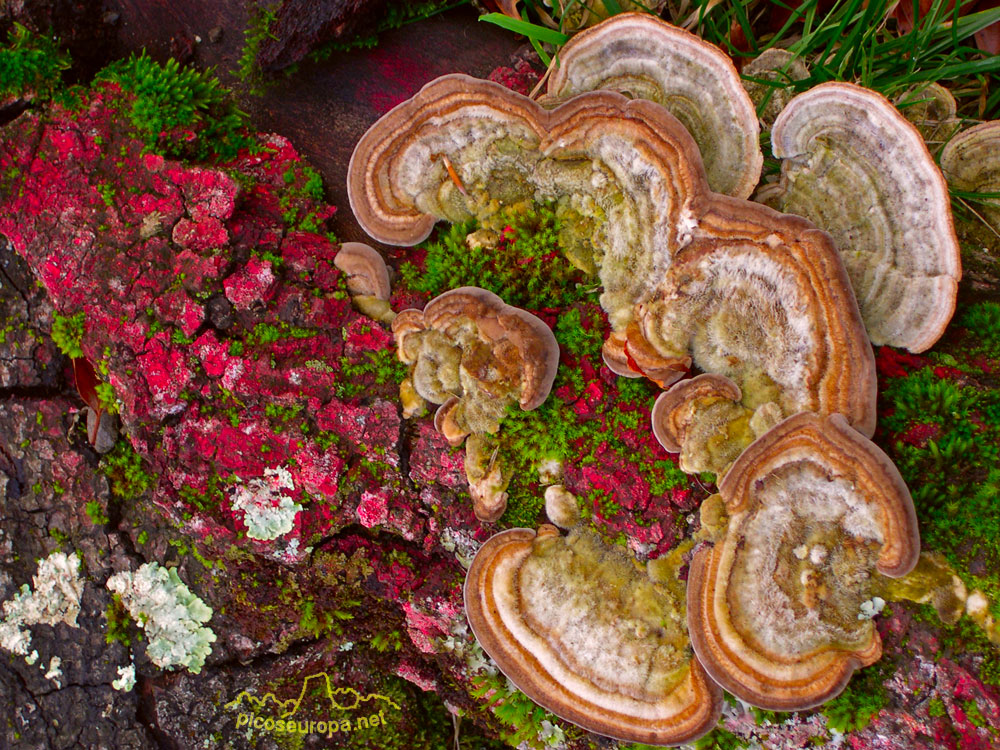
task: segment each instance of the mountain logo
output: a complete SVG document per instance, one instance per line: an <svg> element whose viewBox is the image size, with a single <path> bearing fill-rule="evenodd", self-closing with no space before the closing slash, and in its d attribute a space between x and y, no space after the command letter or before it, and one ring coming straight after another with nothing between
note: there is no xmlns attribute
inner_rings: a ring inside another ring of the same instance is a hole
<svg viewBox="0 0 1000 750"><path fill-rule="evenodd" d="M329 676L325 671L307 676L304 680L298 696L287 700L281 700L270 692L259 698L246 691L241 691L235 699L224 706L228 709L241 708L245 699L254 712L266 712L271 705L276 709L272 712L283 718L290 718L298 711L307 692L311 681L322 679L323 683L322 692L329 701L331 711L376 707L384 709L388 707L400 711L400 706L390 698L377 693L362 696L358 691L351 687L333 687Z"/></svg>
<svg viewBox="0 0 1000 750"><path fill-rule="evenodd" d="M298 695L286 700L279 699L272 691L259 698L245 690L241 691L234 700L225 704L225 708L238 711L236 726L242 728L305 734L316 732L332 737L334 733L346 732L377 727L386 725L385 711L391 709L399 711L401 707L389 697L376 693L363 695L354 688L334 686L329 675L325 671L305 677ZM308 720L297 720L295 716L308 696L311 706L328 701L330 713L348 711L362 711L367 715L359 716L353 720L329 715L326 721Z"/></svg>

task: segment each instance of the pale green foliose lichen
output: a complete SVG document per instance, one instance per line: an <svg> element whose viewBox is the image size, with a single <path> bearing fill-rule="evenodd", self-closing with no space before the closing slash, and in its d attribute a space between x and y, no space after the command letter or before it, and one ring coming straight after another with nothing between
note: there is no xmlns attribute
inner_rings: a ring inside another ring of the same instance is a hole
<svg viewBox="0 0 1000 750"><path fill-rule="evenodd" d="M234 510L243 511L248 537L260 541L271 541L287 533L292 530L296 516L303 508L282 491L295 488L290 472L282 467L265 469L263 478L251 480L236 487L233 495L232 506Z"/></svg>
<svg viewBox="0 0 1000 750"><path fill-rule="evenodd" d="M37 624L55 625L62 622L74 627L79 627L77 621L84 581L79 577L79 558L74 554L56 552L39 562L37 571L33 578L33 588L26 584L9 600L2 604L3 618L0 622L0 647L14 654L23 656L30 665L38 660L38 651L29 651L31 640L30 626ZM50 662L47 678L54 679L60 675L58 656Z"/></svg>
<svg viewBox="0 0 1000 750"><path fill-rule="evenodd" d="M107 588L120 596L130 615L146 633L148 640L147 653L153 663L163 668L184 667L195 673L199 673L216 637L210 628L203 626L212 617L212 610L181 581L175 569L162 568L157 562L143 564L137 571L123 571L108 579Z"/></svg>
<svg viewBox="0 0 1000 750"><path fill-rule="evenodd" d="M135 668L134 664L130 664L126 667L117 667L119 678L111 682L113 688L117 691L130 692L134 686L136 681L135 676Z"/></svg>

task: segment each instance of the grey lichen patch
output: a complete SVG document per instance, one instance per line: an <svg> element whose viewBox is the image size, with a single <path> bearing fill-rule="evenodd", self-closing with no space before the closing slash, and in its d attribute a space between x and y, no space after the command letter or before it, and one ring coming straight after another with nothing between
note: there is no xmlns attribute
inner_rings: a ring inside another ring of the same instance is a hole
<svg viewBox="0 0 1000 750"><path fill-rule="evenodd" d="M3 617L0 621L0 648L13 654L23 656L27 664L34 664L39 658L38 650L31 649L32 637L29 627L39 624L54 625L64 623L72 627L79 627L77 620L80 611L84 582L79 573L80 559L75 553L55 552L40 561L30 587L26 582L13 597L2 604ZM52 656L45 677L57 682L62 673L58 668L60 657Z"/></svg>

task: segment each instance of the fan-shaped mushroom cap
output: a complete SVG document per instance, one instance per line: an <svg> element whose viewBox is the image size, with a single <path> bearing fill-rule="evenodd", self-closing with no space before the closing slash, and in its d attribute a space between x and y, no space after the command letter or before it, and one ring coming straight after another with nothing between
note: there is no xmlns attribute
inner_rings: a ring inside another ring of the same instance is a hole
<svg viewBox="0 0 1000 750"><path fill-rule="evenodd" d="M845 263L871 340L876 344L889 344L918 352L927 349L941 336L953 313L961 270L959 247L952 221L946 182L916 129L881 95L850 83L825 83L795 97L780 114L772 130L773 151L782 161L781 193L776 196L777 208L806 217L831 234Z"/></svg>
<svg viewBox="0 0 1000 750"><path fill-rule="evenodd" d="M801 58L786 49L772 48L763 52L744 67L742 84L757 109L766 101L760 119L769 127L794 94L792 82L807 79L810 74L809 68ZM772 85L759 81L771 81ZM745 80L749 78L758 80Z"/></svg>
<svg viewBox="0 0 1000 750"><path fill-rule="evenodd" d="M519 689L549 711L588 730L627 741L670 746L692 740L713 728L721 711L721 691L707 677L690 650L684 627L682 598L641 572L623 551L605 546L595 535L578 529L563 538L552 525L537 530L513 529L495 535L480 548L468 572L465 587L465 604L469 622L480 644Z"/></svg>
<svg viewBox="0 0 1000 750"><path fill-rule="evenodd" d="M961 119L957 117L957 103L950 90L936 83L916 86L908 91L897 100L897 104L905 118L917 128L932 153L936 153L941 146L948 142L961 126Z"/></svg>
<svg viewBox="0 0 1000 750"><path fill-rule="evenodd" d="M602 358L604 363L611 371L620 376L630 378L640 378L644 376L630 365L626 351L626 337L624 332L612 332L605 341L602 347Z"/></svg>
<svg viewBox="0 0 1000 750"><path fill-rule="evenodd" d="M410 334L426 330L422 311L412 308L399 312L390 324L397 344L397 355L401 362L408 364L415 362L418 350L413 348L413 344L417 339L409 340Z"/></svg>
<svg viewBox="0 0 1000 750"><path fill-rule="evenodd" d="M638 306L636 317L642 337L663 357L692 363L702 370L725 378L704 378L674 386L678 392L660 402L661 415L674 410L681 401L693 400L687 409L676 412L673 444L698 431L708 440L710 429L695 422L707 418L726 430L731 446L723 452L732 458L755 437L748 420L767 403L783 418L805 410L821 414L843 413L859 431L871 436L875 425L876 381L874 359L843 266L827 235L799 217L781 215L760 206L718 196L712 211L704 215L691 243L679 252L656 294ZM727 378L741 395L738 407L695 388L699 384L715 388ZM721 473L726 466L713 463L711 468L698 468ZM687 450L689 460L700 450Z"/></svg>
<svg viewBox="0 0 1000 750"><path fill-rule="evenodd" d="M409 381L417 394L431 403L448 405L437 412L435 423L451 439L470 432L494 432L508 405L517 402L524 411L534 409L548 397L558 366L559 348L551 329L535 316L506 304L492 292L474 287L464 287L447 292L428 302L423 311L403 310L392 323L400 360L411 365Z"/></svg>
<svg viewBox="0 0 1000 750"><path fill-rule="evenodd" d="M687 241L709 193L697 147L683 126L660 106L644 100L630 101L610 90L585 93L550 111L500 85L456 74L437 79L375 123L357 144L349 170L349 197L356 219L371 236L390 244L410 245L426 238L436 220L486 219L506 204L524 200L557 200L566 246L591 245L603 260L599 272L604 291L601 301L617 331L625 328L635 303L670 264L672 254Z"/></svg>
<svg viewBox="0 0 1000 750"><path fill-rule="evenodd" d="M426 326L444 332L458 329L467 321L473 321L477 327L479 340L493 346L495 356L502 357L495 348L505 342L513 345L519 362L521 390L518 402L521 408L526 411L539 407L548 396L558 368L559 348L551 329L540 319L523 310L506 304L495 294L477 287L463 287L444 293L426 304L423 315Z"/></svg>
<svg viewBox="0 0 1000 750"><path fill-rule="evenodd" d="M626 330L624 350L629 367L637 370L661 388L667 388L685 375L691 363L690 357L677 358L670 356L664 357L643 337L636 321L632 320Z"/></svg>
<svg viewBox="0 0 1000 750"><path fill-rule="evenodd" d="M438 433L442 434L452 447L460 445L470 433L460 427L455 417L456 408L459 403L459 399L453 396L440 406L435 413L434 420L434 426Z"/></svg>
<svg viewBox="0 0 1000 750"><path fill-rule="evenodd" d="M941 154L941 167L950 184L959 189L972 192L1000 192L1000 120L981 123L957 135L948 142ZM994 198L975 205L993 226L1000 228L1000 200Z"/></svg>
<svg viewBox="0 0 1000 750"><path fill-rule="evenodd" d="M743 198L749 197L758 180L763 159L759 144L759 124L753 104L742 86L740 77L729 57L717 47L648 13L623 13L615 16L573 37L559 52L559 65L550 75L547 91L550 96L561 98L599 89L614 90L634 98L651 100L663 106L685 126L698 144L712 190Z"/></svg>
<svg viewBox="0 0 1000 750"><path fill-rule="evenodd" d="M688 624L694 650L715 682L739 698L759 707L775 710L794 710L812 707L839 693L854 670L880 658L881 641L862 604L872 598L875 571L895 578L907 574L918 561L919 539L912 500L898 472L885 454L837 415L824 418L804 413L785 420L746 449L719 485L729 518L724 539L695 553L688 581Z"/></svg>
<svg viewBox="0 0 1000 750"><path fill-rule="evenodd" d="M682 381L658 396L651 412L652 429L656 438L666 450L675 453L680 453L688 421L681 412L681 408L699 399L722 400L730 402L739 402L742 397L739 387L731 380L723 376L706 373L691 379Z"/></svg>
<svg viewBox="0 0 1000 750"><path fill-rule="evenodd" d="M334 265L347 275L348 290L352 296L369 296L388 301L391 292L388 272L384 259L376 250L367 244L355 242L347 242L342 244L334 259Z"/></svg>

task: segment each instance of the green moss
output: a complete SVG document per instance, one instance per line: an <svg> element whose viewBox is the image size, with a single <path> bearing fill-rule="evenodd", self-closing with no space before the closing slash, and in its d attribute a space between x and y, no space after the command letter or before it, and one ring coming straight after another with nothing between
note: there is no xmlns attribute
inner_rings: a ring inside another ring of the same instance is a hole
<svg viewBox="0 0 1000 750"><path fill-rule="evenodd" d="M249 20L248 25L244 32L244 44L238 64L237 77L250 86L250 93L256 96L263 95L265 88L263 75L258 58L260 48L266 39L278 39L271 30L274 23L277 19L277 13L282 3L278 2L265 6L256 3L249 12Z"/></svg>
<svg viewBox="0 0 1000 750"><path fill-rule="evenodd" d="M189 486L182 487L179 491L181 498L190 505L201 511L210 511L218 507L224 498L224 485L222 479L213 471L207 479L205 490L201 491Z"/></svg>
<svg viewBox="0 0 1000 750"><path fill-rule="evenodd" d="M836 697L824 704L820 710L826 716L830 730L842 733L863 729L880 710L889 704L889 695L883 683L893 668L884 660L855 673L847 687Z"/></svg>
<svg viewBox="0 0 1000 750"><path fill-rule="evenodd" d="M567 352L577 357L587 356L597 361L600 355L604 337L603 329L604 323L600 315L591 308L586 325L580 307L573 307L558 316L554 330L555 337L562 350Z"/></svg>
<svg viewBox="0 0 1000 750"><path fill-rule="evenodd" d="M932 717L941 717L947 715L946 707L942 700L933 697L928 704L928 714Z"/></svg>
<svg viewBox="0 0 1000 750"><path fill-rule="evenodd" d="M213 155L225 161L235 157L239 148L256 148L256 142L246 134L246 115L237 109L225 89L211 73L183 67L174 58L161 65L144 53L114 62L98 74L97 79L115 82L125 91L135 96L127 115L149 150L180 158L206 159ZM183 130L192 131L196 137L190 138Z"/></svg>
<svg viewBox="0 0 1000 750"><path fill-rule="evenodd" d="M290 231L303 231L319 233L323 223L317 212L317 204L322 204L325 199L325 194L321 174L308 165L297 163L290 166L283 174L283 179L287 187L280 197L279 204L283 212L283 222Z"/></svg>
<svg viewBox="0 0 1000 750"><path fill-rule="evenodd" d="M884 427L893 431L900 431L913 422L945 424L954 420L968 417L975 404L975 394L969 389L965 389L948 380L937 377L931 368L925 368L905 378L891 379L881 397L893 405L893 412L883 420Z"/></svg>
<svg viewBox="0 0 1000 750"><path fill-rule="evenodd" d="M100 502L96 500L86 502L85 511L93 524L98 525L103 525L108 523L110 519L104 512Z"/></svg>
<svg viewBox="0 0 1000 750"><path fill-rule="evenodd" d="M254 328L245 338L245 343L252 346L263 344L268 344L285 339L306 339L317 335L317 331L292 326L280 320L277 324L265 323L257 323ZM233 346L231 343L230 352L232 353Z"/></svg>
<svg viewBox="0 0 1000 750"><path fill-rule="evenodd" d="M0 49L0 98L32 96L37 99L48 99L61 85L61 72L71 66L69 56L61 51L50 37L34 33L19 23L14 23L7 36L7 45Z"/></svg>
<svg viewBox="0 0 1000 750"><path fill-rule="evenodd" d="M470 694L474 697L484 701L504 727L501 731L501 738L512 746L519 746L542 750L547 747L559 744L560 736L573 735L578 733L575 727L565 724L559 719L536 704L520 691L516 689L511 690L505 677L501 675L483 675L475 677ZM552 729L543 726L543 722L547 723Z"/></svg>
<svg viewBox="0 0 1000 750"><path fill-rule="evenodd" d="M458 223L440 232L435 240L424 244L427 254L424 264L404 263L399 271L408 288L435 296L454 288L474 284L497 294L508 304L533 310L555 307L568 307L575 302L592 297L594 290L585 284L585 277L564 258L558 240L559 223L550 205L518 210L504 208L496 219L500 237L496 247L469 248L465 238L478 228L475 222Z"/></svg>
<svg viewBox="0 0 1000 750"><path fill-rule="evenodd" d="M103 409L108 412L114 414L118 412L118 402L112 385L108 382L100 382L95 387L95 391Z"/></svg>
<svg viewBox="0 0 1000 750"><path fill-rule="evenodd" d="M132 638L136 631L119 595L112 593L112 600L105 612L107 623L107 630L105 638L107 644L118 642L127 647L131 646Z"/></svg>
<svg viewBox="0 0 1000 750"><path fill-rule="evenodd" d="M85 327L85 313L81 311L72 316L54 315L51 335L54 342L63 354L75 359L84 357L81 345Z"/></svg>
<svg viewBox="0 0 1000 750"><path fill-rule="evenodd" d="M184 334L182 330L175 328L171 331L171 342L177 345L186 346L192 344L195 339L193 336L189 337Z"/></svg>
<svg viewBox="0 0 1000 750"><path fill-rule="evenodd" d="M389 632L381 632L377 633L371 638L370 643L371 647L380 653L389 652L395 652L402 649L402 639L399 631L393 631Z"/></svg>
<svg viewBox="0 0 1000 750"><path fill-rule="evenodd" d="M893 413L881 421L889 430L901 434L920 425L936 425L933 436L923 441L892 440L889 452L911 490L920 523L922 541L925 547L942 552L968 586L982 588L992 600L1000 595L1000 550L996 541L1000 538L1000 396L996 391L979 391L936 377L931 369L927 368L907 377L890 380L884 395L893 406ZM982 577L974 577L967 572L975 559L990 573Z"/></svg>
<svg viewBox="0 0 1000 750"><path fill-rule="evenodd" d="M398 358L394 349L383 349L374 352L365 351L360 362L352 362L346 357L340 357L339 375L335 387L335 392L338 398L354 398L364 395L368 390L370 381L380 386L390 382L399 385L405 379L408 369Z"/></svg>
<svg viewBox="0 0 1000 750"><path fill-rule="evenodd" d="M1000 356L1000 304L993 302L983 302L969 306L959 319L960 324L969 330L976 338L975 347L985 349L994 357Z"/></svg>
<svg viewBox="0 0 1000 750"><path fill-rule="evenodd" d="M695 750L737 750L749 747L747 743L742 740L736 735L720 727L716 728L694 743Z"/></svg>
<svg viewBox="0 0 1000 750"><path fill-rule="evenodd" d="M71 541L69 536L58 529L50 528L48 532L50 537L55 541L60 549L65 545Z"/></svg>
<svg viewBox="0 0 1000 750"><path fill-rule="evenodd" d="M141 458L127 439L120 439L111 451L101 458L100 471L107 478L113 496L126 501L134 500L150 489L156 483L157 475L145 469Z"/></svg>
<svg viewBox="0 0 1000 750"><path fill-rule="evenodd" d="M983 727L987 726L987 720L982 716L977 703L973 700L968 700L963 702L963 708L969 721L976 727Z"/></svg>

